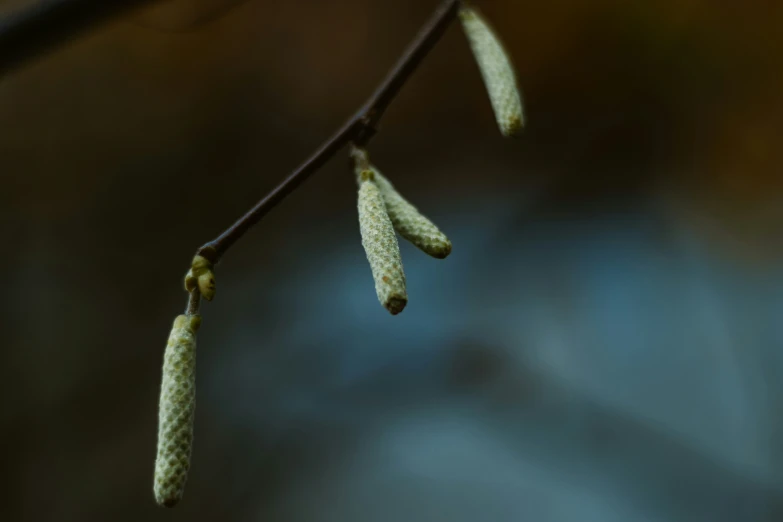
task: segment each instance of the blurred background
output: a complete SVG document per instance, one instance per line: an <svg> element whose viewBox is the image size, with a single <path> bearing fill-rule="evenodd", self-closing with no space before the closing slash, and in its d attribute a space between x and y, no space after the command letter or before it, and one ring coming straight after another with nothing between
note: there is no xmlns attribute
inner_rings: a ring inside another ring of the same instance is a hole
<svg viewBox="0 0 783 522"><path fill-rule="evenodd" d="M501 139L476 67L458 26L452 27L390 108L370 151L380 169L451 237L455 250L445 262L432 259L401 243L410 301L402 315L392 318L378 303L358 232L355 184L342 154L292 195L231 250L217 269L217 300L204 305L199 341L196 435L191 473L183 502L172 511L155 507L152 484L162 354L171 324L187 301L181 283L195 248L216 236L302 161L365 100L437 4L436 0L263 1L169 0L116 19L0 80L0 231L3 235L2 370L2 520L66 521L401 521L783 521L783 32L783 4L766 0L721 3L707 0L476 1L501 35L517 66L529 123L521 140ZM34 0L3 0L0 16Z"/></svg>

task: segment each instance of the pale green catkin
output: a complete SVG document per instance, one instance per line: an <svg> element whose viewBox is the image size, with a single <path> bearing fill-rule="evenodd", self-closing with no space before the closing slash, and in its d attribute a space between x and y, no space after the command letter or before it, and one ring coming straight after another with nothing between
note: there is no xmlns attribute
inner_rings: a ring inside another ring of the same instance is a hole
<svg viewBox="0 0 783 522"><path fill-rule="evenodd" d="M522 128L524 120L521 96L517 84L514 70L509 57L495 33L479 13L471 7L464 6L460 8L459 15L463 29L468 39L486 87L501 133L505 136L510 137L518 135Z"/></svg>
<svg viewBox="0 0 783 522"><path fill-rule="evenodd" d="M407 303L406 282L397 239L379 188L373 180L373 173L369 170L362 170L359 175L358 208L360 228L363 246L370 264L379 301L393 316L400 313Z"/></svg>
<svg viewBox="0 0 783 522"><path fill-rule="evenodd" d="M190 460L193 437L193 427L195 404L196 333L200 325L201 320L200 316L179 315L175 320L168 341L164 356L163 373L159 407L159 421L157 454L154 477L154 491L156 502L161 506L172 507L182 498L190 464Z"/></svg>
<svg viewBox="0 0 783 522"><path fill-rule="evenodd" d="M440 231L436 225L418 211L418 209L401 196L389 180L382 175L375 167L370 167L374 175L375 182L379 188L384 201L386 210L394 228L400 235L427 254L438 259L443 259L451 253L452 245L449 239Z"/></svg>

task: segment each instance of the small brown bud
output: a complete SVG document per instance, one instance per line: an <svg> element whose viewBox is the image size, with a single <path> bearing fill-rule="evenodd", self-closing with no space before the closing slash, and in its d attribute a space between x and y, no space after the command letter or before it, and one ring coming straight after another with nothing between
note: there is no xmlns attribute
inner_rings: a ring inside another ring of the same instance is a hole
<svg viewBox="0 0 783 522"><path fill-rule="evenodd" d="M191 268L185 276L185 289L189 292L198 287L201 295L210 302L215 296L216 286L212 263L203 256L196 255L193 259Z"/></svg>

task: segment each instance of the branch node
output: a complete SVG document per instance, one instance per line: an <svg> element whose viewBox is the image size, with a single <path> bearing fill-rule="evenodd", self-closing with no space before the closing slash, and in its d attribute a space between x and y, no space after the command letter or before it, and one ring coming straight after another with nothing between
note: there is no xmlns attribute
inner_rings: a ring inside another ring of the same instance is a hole
<svg viewBox="0 0 783 522"><path fill-rule="evenodd" d="M193 259L191 267L185 277L185 288L188 292L192 292L198 290L209 302L214 298L216 287L213 269L213 264L203 256L197 255Z"/></svg>

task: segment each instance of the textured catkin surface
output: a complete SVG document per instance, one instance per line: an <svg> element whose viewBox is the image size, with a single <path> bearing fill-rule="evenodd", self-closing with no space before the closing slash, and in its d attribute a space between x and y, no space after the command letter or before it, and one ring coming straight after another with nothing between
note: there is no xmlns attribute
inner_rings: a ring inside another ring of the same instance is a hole
<svg viewBox="0 0 783 522"><path fill-rule="evenodd" d="M174 505L182 498L189 468L193 436L193 426L195 401L196 332L200 324L200 316L180 315L175 319L164 355L163 374L159 408L158 446L154 478L154 492L156 501L159 505L170 507Z"/></svg>
<svg viewBox="0 0 783 522"><path fill-rule="evenodd" d="M523 113L521 97L517 84L514 70L508 55L494 32L479 13L475 9L464 7L460 9L459 16L484 81L501 133L509 137L518 135L523 125Z"/></svg>
<svg viewBox="0 0 783 522"><path fill-rule="evenodd" d="M448 238L426 217L419 212L417 208L400 195L389 180L382 175L375 167L371 167L375 181L380 191L389 217L395 230L403 237L430 256L441 259L447 257L452 249L452 245Z"/></svg>
<svg viewBox="0 0 783 522"><path fill-rule="evenodd" d="M401 312L407 303L406 282L398 244L394 229L390 220L379 188L372 179L372 171L364 171L359 183L358 210L362 243L372 270L378 299L389 312L395 315Z"/></svg>

